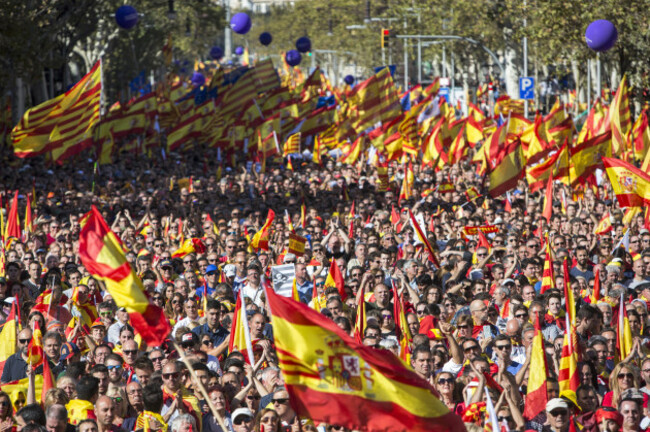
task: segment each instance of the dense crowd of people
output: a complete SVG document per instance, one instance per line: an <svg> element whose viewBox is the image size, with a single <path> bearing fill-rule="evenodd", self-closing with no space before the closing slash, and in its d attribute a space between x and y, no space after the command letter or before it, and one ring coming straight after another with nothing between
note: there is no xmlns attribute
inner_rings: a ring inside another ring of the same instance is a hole
<svg viewBox="0 0 650 432"><path fill-rule="evenodd" d="M34 201L32 230L7 244L4 277L0 278L1 322L6 320L15 303L20 309L21 328L16 337L16 351L3 365L0 386L27 379L27 390L0 391L0 431L98 432L138 430L205 431L347 430L341 426L320 424L296 413L279 368L264 290L274 265L295 263L296 286L302 303L323 303L320 312L353 336L359 296L365 296L366 318L361 336L363 344L400 355L401 346L393 310L392 283L399 285L411 337L406 344L410 367L428 383L449 410L462 417L469 430L483 430L487 394L493 402L499 424L511 431L639 431L650 427L647 408L650 382L648 303L650 299L650 234L642 213L629 218L619 207L605 178L599 188L586 187L581 194L557 184L551 222L542 219L543 192L531 193L523 180L506 196L494 200L487 195L486 182L467 161L436 172L414 163L414 198L399 199L405 165L389 164L389 191L379 192L377 170L369 164L343 165L326 157L320 166L309 157L293 159L294 171L273 163L262 173L259 165L242 162L233 168L221 163L213 149L196 148L183 154L140 159L129 156L94 171L91 163L80 159L63 167L48 165L43 159L16 160L5 147L1 155L7 168L0 172L0 194L6 204L19 189L21 213L29 199ZM127 259L142 280L151 304L162 307L173 331L162 346L147 346L131 325L125 308L118 308L103 284L92 278L79 259L80 218L95 204L124 246ZM559 365L566 328L564 282L569 279L577 304L576 333L580 349L579 386L574 394L560 391ZM539 319L547 362L547 405L533 419L524 417L535 323ZM228 352L236 298L243 291L256 360L249 365L240 351ZM42 332L43 349L56 382L40 401L35 391L43 367L31 368L26 354L37 323ZM620 298L624 303L635 345L627 358L618 358L617 325ZM268 251L250 249L250 238L264 224L269 208L278 214L271 226ZM554 253L555 288L540 293L547 238ZM347 299L325 284L332 259L343 273ZM437 256L434 264L415 232L408 211L420 219ZM303 256L287 253L291 230L308 239ZM174 255L182 239L200 239L201 248L180 257ZM609 214L612 230L596 236L597 225ZM489 226L485 242L465 227ZM561 267L564 257L570 262L566 280ZM96 317L90 326L82 325L85 314ZM618 244L627 234L630 246ZM600 294L592 292L597 277ZM466 193L474 187L479 198Z"/></svg>

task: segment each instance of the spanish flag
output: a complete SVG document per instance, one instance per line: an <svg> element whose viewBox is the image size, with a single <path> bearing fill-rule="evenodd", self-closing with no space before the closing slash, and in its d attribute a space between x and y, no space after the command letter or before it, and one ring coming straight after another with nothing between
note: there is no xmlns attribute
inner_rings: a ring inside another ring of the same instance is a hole
<svg viewBox="0 0 650 432"><path fill-rule="evenodd" d="M367 322L366 315L366 310L365 301L363 293L358 293L357 298L357 303L356 316L353 335L356 342L363 345L363 340Z"/></svg>
<svg viewBox="0 0 650 432"><path fill-rule="evenodd" d="M539 323L539 315L535 319L535 334L533 338L531 351L532 355L530 363L530 370L525 401L525 406L523 414L526 419L532 419L545 409L548 399L546 383L547 377L547 371L546 358L544 346L544 340Z"/></svg>
<svg viewBox="0 0 650 432"><path fill-rule="evenodd" d="M612 185L614 192L621 207L642 207L650 205L650 176L629 163L613 158L602 158L608 176Z"/></svg>
<svg viewBox="0 0 650 432"><path fill-rule="evenodd" d="M428 253L429 257L428 256L429 261L437 267L440 267L440 265L435 254L434 250L424 233L421 227L416 219L410 209L408 211L410 220L416 234L420 242L423 243Z"/></svg>
<svg viewBox="0 0 650 432"><path fill-rule="evenodd" d="M599 222L594 231L595 235L601 235L613 231L612 220L613 219L609 211L607 211Z"/></svg>
<svg viewBox="0 0 650 432"><path fill-rule="evenodd" d="M493 198L495 198L516 187L518 181L523 177L525 164L524 155L520 140L517 138L506 143L505 147L499 153L496 162L490 163L490 167L489 180L490 180L489 193Z"/></svg>
<svg viewBox="0 0 650 432"><path fill-rule="evenodd" d="M267 291L279 361L292 407L299 416L307 417L317 422L340 425L353 430L410 431L464 431L465 427L460 418L449 411L434 395L434 391L429 384L388 351L370 348L356 342L333 322L307 306L279 296L271 290Z"/></svg>
<svg viewBox="0 0 650 432"><path fill-rule="evenodd" d="M259 249L268 250L268 242L270 230L270 227L273 222L275 216L275 212L269 208L266 221L260 230L254 235L249 245L254 249Z"/></svg>
<svg viewBox="0 0 650 432"><path fill-rule="evenodd" d="M28 363L32 365L33 368L37 368L39 366L44 363L44 357L42 339L42 334L38 320L35 320L34 327L33 336L29 343L28 348Z"/></svg>
<svg viewBox="0 0 650 432"><path fill-rule="evenodd" d="M628 357L632 349L633 343L633 339L624 301L623 293L621 293L619 305L617 339L616 343L617 347L617 360L622 361Z"/></svg>
<svg viewBox="0 0 650 432"><path fill-rule="evenodd" d="M236 350L240 351L247 362L252 364L254 361L252 345L245 304L243 300L243 291L240 290L240 293L237 297L234 313L233 315L232 330L229 337L229 341L228 352L231 353Z"/></svg>
<svg viewBox="0 0 650 432"><path fill-rule="evenodd" d="M553 210L553 177L552 175L548 177L547 187L545 193L544 207L543 208L542 217L549 223L552 216Z"/></svg>
<svg viewBox="0 0 650 432"><path fill-rule="evenodd" d="M288 253L291 253L299 257L304 255L307 240L306 238L292 232L289 235L289 244Z"/></svg>
<svg viewBox="0 0 650 432"><path fill-rule="evenodd" d="M17 239L21 239L21 234L20 223L18 213L18 196L19 192L20 191L16 190L11 205L8 216L4 234L4 241L8 244L9 239L13 237ZM7 247L7 244L4 245Z"/></svg>
<svg viewBox="0 0 650 432"><path fill-rule="evenodd" d="M129 315L133 326L150 346L160 346L171 330L168 322L161 309L148 301L141 282L127 261L120 242L116 236L109 228L97 208L92 206L91 211L84 216L81 222L82 227L79 237L79 252L81 260L84 266L92 276L104 282L108 291L118 307L125 307Z"/></svg>
<svg viewBox="0 0 650 432"><path fill-rule="evenodd" d="M191 238L185 240L177 250L172 253L172 258L181 258L191 253L204 253L206 249L201 239L197 238Z"/></svg>
<svg viewBox="0 0 650 432"><path fill-rule="evenodd" d="M344 289L344 279L342 274L337 264L335 259L332 259L329 271L324 285L324 289L331 287L336 287L343 302L346 300L347 296Z"/></svg>
<svg viewBox="0 0 650 432"><path fill-rule="evenodd" d="M608 131L593 137L581 144L577 146L570 148L571 169L569 175L571 180L571 184L574 185L581 183L598 168L602 168L602 160L606 157L611 157L612 153L612 133L609 129Z"/></svg>
<svg viewBox="0 0 650 432"><path fill-rule="evenodd" d="M0 329L0 369L3 369L4 365L8 358L16 352L16 335L20 328L19 324L17 308L17 304L15 301L7 318L7 319Z"/></svg>

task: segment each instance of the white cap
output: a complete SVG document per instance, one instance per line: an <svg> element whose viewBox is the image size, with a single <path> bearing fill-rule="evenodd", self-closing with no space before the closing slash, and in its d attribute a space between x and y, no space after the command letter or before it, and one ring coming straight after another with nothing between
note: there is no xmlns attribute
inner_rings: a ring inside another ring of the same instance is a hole
<svg viewBox="0 0 650 432"><path fill-rule="evenodd" d="M560 398L554 398L550 400L549 400L546 405L546 411L549 412L553 411L555 409L568 409L569 407L567 403L564 399Z"/></svg>
<svg viewBox="0 0 650 432"><path fill-rule="evenodd" d="M251 422L254 418L254 415L252 411L248 408L237 408L231 415L231 420L234 424L235 423L237 418L241 416L247 416L251 418Z"/></svg>

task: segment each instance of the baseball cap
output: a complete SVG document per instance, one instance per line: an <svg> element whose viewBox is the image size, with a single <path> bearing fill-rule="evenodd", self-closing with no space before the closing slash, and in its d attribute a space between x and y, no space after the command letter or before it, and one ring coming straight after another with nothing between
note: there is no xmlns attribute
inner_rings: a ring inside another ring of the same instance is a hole
<svg viewBox="0 0 650 432"><path fill-rule="evenodd" d="M160 262L160 266L161 268L166 267L172 267L172 262L170 260L166 259L165 259Z"/></svg>
<svg viewBox="0 0 650 432"><path fill-rule="evenodd" d="M218 269L217 265L211 264L206 267L205 274L207 274L211 272L216 272Z"/></svg>
<svg viewBox="0 0 650 432"><path fill-rule="evenodd" d="M549 400L546 405L546 411L549 412L553 411L555 409L568 409L569 408L567 403L564 399L560 398L554 398L550 400Z"/></svg>
<svg viewBox="0 0 650 432"><path fill-rule="evenodd" d="M80 353L80 351L77 345L71 342L66 342L62 344L61 352L60 361L64 361L69 359L71 358L76 354Z"/></svg>
<svg viewBox="0 0 650 432"><path fill-rule="evenodd" d="M235 265L231 264L227 264L223 269L224 274L228 277L234 277L236 273L236 269Z"/></svg>
<svg viewBox="0 0 650 432"><path fill-rule="evenodd" d="M91 329L93 328L104 327L105 329L105 324L98 318L92 323L91 328Z"/></svg>
<svg viewBox="0 0 650 432"><path fill-rule="evenodd" d="M181 344L189 343L196 344L198 341L198 336L194 333L190 331L185 333L181 336Z"/></svg>
<svg viewBox="0 0 650 432"><path fill-rule="evenodd" d="M237 424L237 419L240 417L249 417L251 421L254 419L254 415L250 409L248 408L236 408L231 415L231 419L233 424Z"/></svg>

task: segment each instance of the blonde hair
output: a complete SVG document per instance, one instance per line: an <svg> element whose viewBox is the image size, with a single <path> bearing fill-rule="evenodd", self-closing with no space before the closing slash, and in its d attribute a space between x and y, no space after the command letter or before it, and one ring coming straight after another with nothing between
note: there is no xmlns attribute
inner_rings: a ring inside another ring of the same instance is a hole
<svg viewBox="0 0 650 432"><path fill-rule="evenodd" d="M44 401L44 406L45 410L51 406L57 404L64 405L68 405L69 399L65 391L59 388L50 388L46 393Z"/></svg>
<svg viewBox="0 0 650 432"><path fill-rule="evenodd" d="M634 364L622 362L615 366L610 375L610 379L609 380L612 391L612 406L617 408L622 391L620 387L618 378L618 374L624 370L628 370L634 375L633 382L633 387L638 389L640 386L640 371Z"/></svg>

